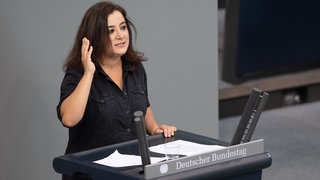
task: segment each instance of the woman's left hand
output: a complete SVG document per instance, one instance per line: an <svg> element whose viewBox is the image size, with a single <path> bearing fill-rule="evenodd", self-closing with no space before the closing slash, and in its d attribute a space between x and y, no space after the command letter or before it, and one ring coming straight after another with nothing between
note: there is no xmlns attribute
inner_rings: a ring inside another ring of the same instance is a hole
<svg viewBox="0 0 320 180"><path fill-rule="evenodd" d="M171 126L163 124L161 125L155 130L155 134L158 134L163 133L165 137L170 137L174 136L175 131L177 131L177 128L175 126Z"/></svg>

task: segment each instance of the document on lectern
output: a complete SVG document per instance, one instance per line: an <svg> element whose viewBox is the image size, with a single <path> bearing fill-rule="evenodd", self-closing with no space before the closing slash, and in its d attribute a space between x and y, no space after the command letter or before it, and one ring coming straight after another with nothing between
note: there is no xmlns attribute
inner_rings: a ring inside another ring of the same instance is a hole
<svg viewBox="0 0 320 180"><path fill-rule="evenodd" d="M159 145L150 147L150 151L162 154L165 154L164 149L164 145L167 144L174 143L179 144L179 155L190 156L198 154L200 154L208 152L225 148L224 146L214 145L208 145L196 143L188 141L181 140L178 140L174 141ZM131 166L142 165L141 158L141 157L136 155L122 154L115 150L112 154L105 158L95 161L93 162L95 163L112 167L122 167ZM164 157L151 157L151 164L158 163L158 162L166 160L166 158Z"/></svg>
<svg viewBox="0 0 320 180"><path fill-rule="evenodd" d="M149 147L150 151L162 154L165 154L164 147L167 144L178 144L179 146L179 155L190 156L198 154L200 154L212 151L219 150L225 148L224 146L215 145L211 145L201 144L183 140L176 140L163 144L162 144L155 146Z"/></svg>
<svg viewBox="0 0 320 180"><path fill-rule="evenodd" d="M141 157L136 155L120 154L116 149L112 154L105 158L95 161L93 162L95 163L107 166L114 167L120 167L133 166L142 165L141 158ZM165 157L151 157L151 164L159 162L165 160Z"/></svg>

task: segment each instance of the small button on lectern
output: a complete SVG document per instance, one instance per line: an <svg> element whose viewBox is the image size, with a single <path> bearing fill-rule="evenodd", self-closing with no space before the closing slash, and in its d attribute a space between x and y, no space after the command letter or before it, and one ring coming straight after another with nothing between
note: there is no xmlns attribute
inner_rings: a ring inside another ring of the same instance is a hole
<svg viewBox="0 0 320 180"><path fill-rule="evenodd" d="M202 144L227 146L225 148L213 151L195 155L182 157L174 160L161 162L144 166L132 166L116 168L94 163L94 161L105 158L117 150L122 154L139 155L139 149L138 140L135 140L95 149L72 154L65 155L54 158L53 163L54 170L58 173L71 176L77 174L88 176L92 179L96 180L115 179L177 179L240 179L244 180L255 179L261 179L262 170L269 167L272 163L272 159L269 153L264 152L263 140L252 141L231 146L227 143L211 138L184 131L178 130L173 138L166 138L161 135L152 136L148 136L147 139L149 146L153 146L177 140L183 140ZM150 157L163 157L163 154L150 152Z"/></svg>

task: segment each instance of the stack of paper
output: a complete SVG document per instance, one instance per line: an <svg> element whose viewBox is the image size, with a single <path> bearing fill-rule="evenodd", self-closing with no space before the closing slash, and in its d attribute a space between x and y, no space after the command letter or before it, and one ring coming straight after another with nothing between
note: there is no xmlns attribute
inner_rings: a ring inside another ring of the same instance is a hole
<svg viewBox="0 0 320 180"><path fill-rule="evenodd" d="M162 144L148 148L150 149L150 151L158 153L165 154L164 149L165 144L176 143L174 144L179 144L180 148L179 153L181 155L189 156L193 155L200 154L208 152L225 148L224 146L214 145L206 145L192 142L188 141L181 140L178 140L163 144Z"/></svg>
<svg viewBox="0 0 320 180"><path fill-rule="evenodd" d="M150 151L162 154L165 154L164 150L164 146L165 144L174 143L179 144L180 148L179 153L181 155L189 156L208 152L225 148L226 147L215 145L208 145L200 144L182 140L177 140L171 142L150 147ZM105 158L95 161L93 162L100 164L113 167L122 167L131 166L142 165L141 156L134 155L120 154L117 149L112 154ZM166 160L166 158L164 157L151 157L150 160L151 160L151 164L158 163L158 162Z"/></svg>

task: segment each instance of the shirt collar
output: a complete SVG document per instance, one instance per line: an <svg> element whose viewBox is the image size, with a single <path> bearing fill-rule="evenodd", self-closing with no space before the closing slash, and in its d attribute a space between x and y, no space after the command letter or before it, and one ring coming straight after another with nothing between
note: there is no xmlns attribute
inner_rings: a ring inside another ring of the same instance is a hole
<svg viewBox="0 0 320 180"><path fill-rule="evenodd" d="M125 78L128 73L131 69L130 64L128 61L122 59L122 64L123 78ZM97 73L101 74L110 80L112 79L103 71L103 70L101 66L102 65L98 65L97 69Z"/></svg>

